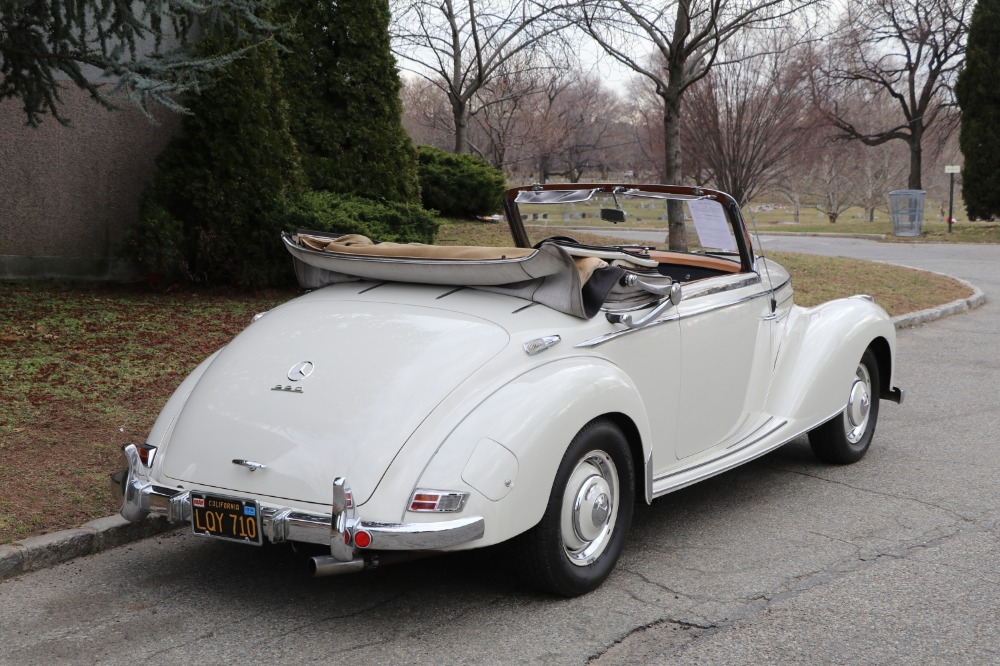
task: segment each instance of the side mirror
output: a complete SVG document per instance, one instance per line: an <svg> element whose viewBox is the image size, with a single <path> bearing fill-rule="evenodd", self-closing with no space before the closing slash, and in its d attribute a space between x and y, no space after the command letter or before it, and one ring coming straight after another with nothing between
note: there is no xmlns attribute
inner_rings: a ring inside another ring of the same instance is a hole
<svg viewBox="0 0 1000 666"><path fill-rule="evenodd" d="M602 208L600 211L600 216L601 220L610 222L617 224L625 221L626 217L626 214L624 210L611 208Z"/></svg>

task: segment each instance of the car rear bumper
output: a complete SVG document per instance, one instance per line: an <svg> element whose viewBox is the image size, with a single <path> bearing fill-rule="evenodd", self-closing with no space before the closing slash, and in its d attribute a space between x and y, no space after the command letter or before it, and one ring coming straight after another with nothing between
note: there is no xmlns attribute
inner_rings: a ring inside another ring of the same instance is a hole
<svg viewBox="0 0 1000 666"><path fill-rule="evenodd" d="M344 478L339 477L332 482L330 513L297 510L266 502L260 502L260 524L263 535L272 542L293 541L330 546L332 561L360 565L364 551L406 551L439 550L470 542L482 537L485 531L484 520L478 516L469 516L440 522L422 523L394 523L367 521L360 517L352 503L349 486ZM165 487L154 483L148 479L149 469L142 463L136 445L129 444L122 448L127 467L111 477L121 507L120 514L133 523L149 514L164 515L172 523L190 523L192 514L191 491ZM366 533L364 549L356 543L355 534ZM346 566L352 570L362 566Z"/></svg>

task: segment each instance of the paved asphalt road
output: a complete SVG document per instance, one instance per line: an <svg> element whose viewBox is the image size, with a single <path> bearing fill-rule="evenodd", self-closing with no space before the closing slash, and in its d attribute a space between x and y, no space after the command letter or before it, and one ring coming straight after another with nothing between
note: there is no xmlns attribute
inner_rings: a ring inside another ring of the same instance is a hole
<svg viewBox="0 0 1000 666"><path fill-rule="evenodd" d="M180 531L0 583L0 664L94 663L111 664L331 663L386 664L534 663L581 664L596 656L600 664L654 663L957 664L1000 662L1000 564L998 558L1000 393L997 380L1000 361L1000 247L903 245L846 240L769 237L764 247L868 257L954 274L981 287L991 300L973 312L900 332L897 383L908 391L904 406L884 402L873 447L863 462L841 468L814 461L805 442L799 440L745 467L638 508L631 537L617 570L601 589L580 599L556 600L525 591L505 571L497 554L468 554L414 562L343 578L307 579L304 562L281 547L254 549L198 540Z"/></svg>

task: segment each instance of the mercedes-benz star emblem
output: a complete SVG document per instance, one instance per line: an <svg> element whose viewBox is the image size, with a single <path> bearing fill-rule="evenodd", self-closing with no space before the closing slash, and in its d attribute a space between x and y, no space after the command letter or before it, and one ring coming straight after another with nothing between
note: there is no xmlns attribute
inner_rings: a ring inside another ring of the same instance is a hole
<svg viewBox="0 0 1000 666"><path fill-rule="evenodd" d="M300 381L310 376L314 369L314 363L307 361L303 361L291 367L287 374L287 376L290 381Z"/></svg>

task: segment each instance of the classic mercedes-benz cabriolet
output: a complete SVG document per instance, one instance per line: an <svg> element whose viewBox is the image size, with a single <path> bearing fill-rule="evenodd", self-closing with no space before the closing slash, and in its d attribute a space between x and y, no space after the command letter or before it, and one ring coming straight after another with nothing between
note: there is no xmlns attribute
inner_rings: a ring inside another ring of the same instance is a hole
<svg viewBox="0 0 1000 666"><path fill-rule="evenodd" d="M358 571L399 555L472 549L508 542L530 584L567 597L595 589L610 574L625 544L635 502L651 500L760 457L806 432L818 458L835 464L859 461L871 445L881 399L902 400L893 383L895 332L888 315L867 296L843 298L810 308L794 306L789 272L755 253L738 206L727 194L709 189L655 185L557 185L513 188L503 202L513 241L510 247L456 247L378 243L362 236L300 232L282 236L306 294L259 316L229 344L199 365L169 399L145 442L123 448L127 466L114 477L123 516L134 521L152 512L189 525L196 535L248 544L285 541L321 545L325 550L310 561L316 575ZM668 207L683 208L687 251L663 250Z"/></svg>

